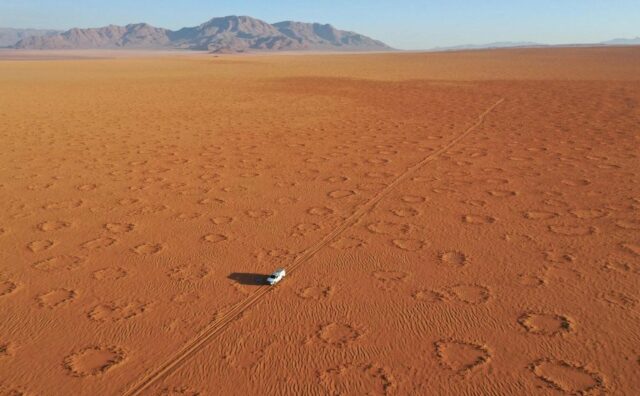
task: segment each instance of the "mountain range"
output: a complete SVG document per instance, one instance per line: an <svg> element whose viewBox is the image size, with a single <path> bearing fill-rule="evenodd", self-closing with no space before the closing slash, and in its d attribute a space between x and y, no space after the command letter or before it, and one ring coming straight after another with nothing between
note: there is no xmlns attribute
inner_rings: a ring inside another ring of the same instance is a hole
<svg viewBox="0 0 640 396"><path fill-rule="evenodd" d="M155 27L145 23L130 24L125 26L110 25L105 27L80 29L76 28L65 31L30 29L0 28L0 47L9 47L19 49L170 49L203 50L219 53L232 53L254 51L387 51L393 49L382 42L354 32L339 30L328 24L294 22L288 21L272 24L246 16L228 16L219 18L214 18L198 26L172 30ZM531 42L496 42L485 44L472 44L447 47L436 47L431 50L436 51L508 48L550 47L553 45ZM627 39L621 38L590 44L568 44L563 46L603 46L640 45L640 37Z"/></svg>
<svg viewBox="0 0 640 396"><path fill-rule="evenodd" d="M11 46L17 49L171 49L204 50L216 53L233 53L251 51L296 51L301 50L324 51L385 51L393 49L382 42L354 32L339 30L328 24L294 22L288 21L272 24L246 16L229 16L218 18L214 18L196 27L187 27L176 31L155 27L145 23L131 24L124 26L109 25L105 27L82 29L76 28L63 32L53 32L38 34L24 35Z"/></svg>

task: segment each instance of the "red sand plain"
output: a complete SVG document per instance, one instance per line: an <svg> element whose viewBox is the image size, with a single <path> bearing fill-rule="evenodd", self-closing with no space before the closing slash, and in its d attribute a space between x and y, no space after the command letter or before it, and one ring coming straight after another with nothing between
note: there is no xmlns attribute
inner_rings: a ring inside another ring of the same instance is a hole
<svg viewBox="0 0 640 396"><path fill-rule="evenodd" d="M640 58L640 48L569 48L418 54L267 56L170 56L0 62L0 395L199 395L296 394L480 395L533 394L632 395L640 389ZM290 271L285 281L273 288L256 284L257 277L283 265Z"/></svg>

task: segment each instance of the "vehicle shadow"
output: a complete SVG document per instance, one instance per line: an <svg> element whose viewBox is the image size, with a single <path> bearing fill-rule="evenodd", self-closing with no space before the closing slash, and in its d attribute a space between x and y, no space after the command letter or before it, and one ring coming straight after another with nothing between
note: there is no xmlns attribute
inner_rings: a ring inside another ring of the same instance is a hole
<svg viewBox="0 0 640 396"><path fill-rule="evenodd" d="M235 281L240 284L245 285L261 286L266 284L266 280L268 275L252 273L233 273L228 276L228 278Z"/></svg>

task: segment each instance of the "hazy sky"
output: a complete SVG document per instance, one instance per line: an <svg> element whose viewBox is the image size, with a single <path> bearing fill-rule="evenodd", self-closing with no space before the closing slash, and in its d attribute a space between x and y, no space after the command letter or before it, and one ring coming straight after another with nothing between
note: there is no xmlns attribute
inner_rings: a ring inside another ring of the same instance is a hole
<svg viewBox="0 0 640 396"><path fill-rule="evenodd" d="M248 15L273 23L283 20L330 23L341 29L352 30L368 35L401 49L423 49L439 46L500 41L532 41L551 44L596 42L621 37L627 38L640 36L640 0L365 0L317 0L311 3L303 0L170 0L0 0L0 27L67 29L73 27L96 27L111 24L124 24L136 22L146 22L156 26L173 29L197 25L215 16Z"/></svg>

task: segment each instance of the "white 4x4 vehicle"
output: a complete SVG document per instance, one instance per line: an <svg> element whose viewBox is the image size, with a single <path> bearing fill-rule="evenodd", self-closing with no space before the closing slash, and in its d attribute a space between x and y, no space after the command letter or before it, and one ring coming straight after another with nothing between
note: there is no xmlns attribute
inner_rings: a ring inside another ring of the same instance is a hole
<svg viewBox="0 0 640 396"><path fill-rule="evenodd" d="M285 277L286 273L285 269L281 268L282 269L278 269L271 274L266 280L266 281L269 285L273 285L277 283L283 279Z"/></svg>

